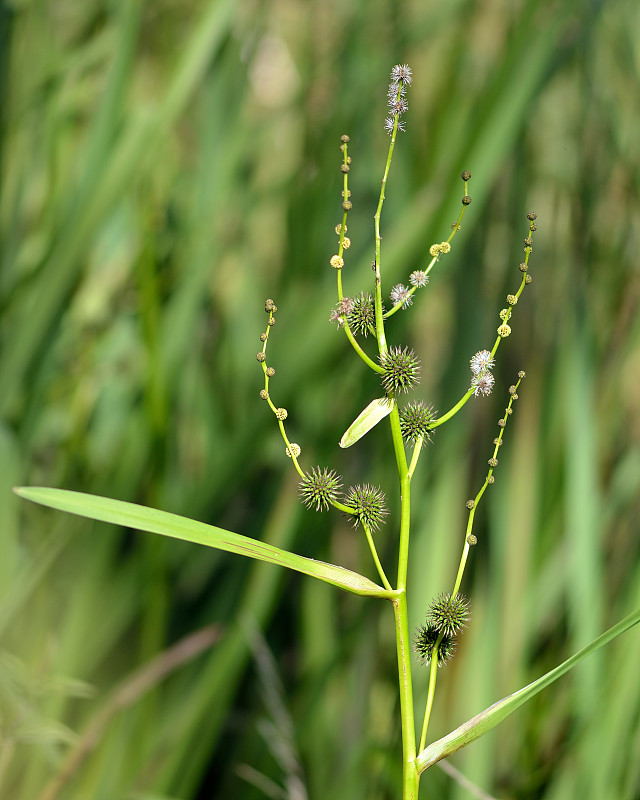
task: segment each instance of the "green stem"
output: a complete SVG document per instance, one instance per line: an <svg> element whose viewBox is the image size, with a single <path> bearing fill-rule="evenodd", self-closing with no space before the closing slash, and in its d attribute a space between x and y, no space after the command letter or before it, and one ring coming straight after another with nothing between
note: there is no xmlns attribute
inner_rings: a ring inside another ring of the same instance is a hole
<svg viewBox="0 0 640 800"><path fill-rule="evenodd" d="M454 407L453 407L444 415L431 423L430 428L435 428L443 424L456 414L466 403L474 393L474 389L472 386Z"/></svg>
<svg viewBox="0 0 640 800"><path fill-rule="evenodd" d="M387 578L379 558L371 532L370 527L363 522L363 525L369 546L379 575L384 587L390 591L394 591Z"/></svg>
<svg viewBox="0 0 640 800"><path fill-rule="evenodd" d="M411 654L406 596L406 590L403 590L398 597L392 600L395 621L400 697L400 701L403 753L403 774L402 778L403 794L403 800L418 800L419 775L416 768L415 729L412 686L410 661Z"/></svg>
<svg viewBox="0 0 640 800"><path fill-rule="evenodd" d="M429 676L428 694L420 742L418 753L425 749L429 722L435 694L437 676L438 660L438 650L440 642L443 637L441 633L434 648L431 660L431 666Z"/></svg>

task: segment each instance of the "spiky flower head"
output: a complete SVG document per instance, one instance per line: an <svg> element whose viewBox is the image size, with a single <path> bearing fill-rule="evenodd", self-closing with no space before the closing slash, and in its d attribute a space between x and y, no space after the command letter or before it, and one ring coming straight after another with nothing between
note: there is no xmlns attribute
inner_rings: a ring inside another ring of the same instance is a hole
<svg viewBox="0 0 640 800"><path fill-rule="evenodd" d="M419 437L423 436L423 445L432 439L432 432L430 428L431 423L435 420L437 413L431 404L427 405L422 401L412 401L402 408L399 413L401 431L403 438L412 444L416 443Z"/></svg>
<svg viewBox="0 0 640 800"><path fill-rule="evenodd" d="M430 606L427 618L428 624L446 636L452 637L467 626L470 614L469 609L469 601L463 595L457 594L453 596L449 593L443 593L433 600Z"/></svg>
<svg viewBox="0 0 640 800"><path fill-rule="evenodd" d="M353 332L362 334L366 337L370 331L375 325L375 311L373 298L370 293L361 292L353 300L353 307L347 318L348 324Z"/></svg>
<svg viewBox="0 0 640 800"><path fill-rule="evenodd" d="M384 517L388 514L385 495L379 488L367 484L350 487L344 502L352 511L353 523L355 528L359 523L364 524L372 530L377 530L384 521Z"/></svg>
<svg viewBox="0 0 640 800"><path fill-rule="evenodd" d="M483 350L476 353L470 360L471 371L476 375L480 374L487 370L491 370L495 363L490 351L486 350Z"/></svg>
<svg viewBox="0 0 640 800"><path fill-rule="evenodd" d="M390 298L393 304L396 305L402 302L402 308L405 309L411 305L413 301L413 299L409 289L402 284L398 284L391 289Z"/></svg>
<svg viewBox="0 0 640 800"><path fill-rule="evenodd" d="M285 449L286 455L289 457L295 457L296 459L300 456L301 452L300 446L296 443L291 443L290 448L288 445Z"/></svg>
<svg viewBox="0 0 640 800"><path fill-rule="evenodd" d="M438 639L440 635L439 631L432 625L427 624L418 628L414 637L414 651L418 657L419 661L426 666L431 662ZM438 646L437 658L438 660L438 666L441 667L451 659L455 653L456 645L454 637L444 634Z"/></svg>
<svg viewBox="0 0 640 800"><path fill-rule="evenodd" d="M422 270L417 270L412 272L409 278L410 283L415 287L420 288L424 286L428 283L429 279L427 272Z"/></svg>
<svg viewBox="0 0 640 800"><path fill-rule="evenodd" d="M412 71L410 67L406 65L395 65L392 70L391 75L391 79L392 83L398 83L401 81L405 86L409 86L412 81Z"/></svg>
<svg viewBox="0 0 640 800"><path fill-rule="evenodd" d="M471 386L474 390L474 396L478 396L481 395L486 396L491 393L495 380L493 374L487 370L486 372L474 375L471 381Z"/></svg>
<svg viewBox="0 0 640 800"><path fill-rule="evenodd" d="M420 363L414 352L406 347L402 349L398 347L393 347L386 353L378 358L383 369L382 382L387 394L396 394L410 391L420 381Z"/></svg>
<svg viewBox="0 0 640 800"><path fill-rule="evenodd" d="M302 502L308 508L313 508L317 511L327 511L331 503L339 499L341 486L340 478L334 470L322 469L318 466L311 469L299 483L299 494Z"/></svg>
<svg viewBox="0 0 640 800"><path fill-rule="evenodd" d="M390 116L385 119L384 127L385 131L388 135L392 135L394 127L395 122L395 118ZM406 126L403 121L398 119L397 130L402 132L406 131Z"/></svg>

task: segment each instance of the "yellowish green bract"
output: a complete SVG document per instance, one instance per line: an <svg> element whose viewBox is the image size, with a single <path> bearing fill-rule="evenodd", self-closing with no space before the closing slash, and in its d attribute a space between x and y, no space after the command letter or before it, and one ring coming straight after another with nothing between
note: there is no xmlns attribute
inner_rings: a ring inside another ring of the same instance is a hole
<svg viewBox="0 0 640 800"><path fill-rule="evenodd" d="M342 437L339 444L341 448L347 448L351 446L361 438L384 418L390 414L394 406L394 400L386 397L373 400L360 414L349 427Z"/></svg>

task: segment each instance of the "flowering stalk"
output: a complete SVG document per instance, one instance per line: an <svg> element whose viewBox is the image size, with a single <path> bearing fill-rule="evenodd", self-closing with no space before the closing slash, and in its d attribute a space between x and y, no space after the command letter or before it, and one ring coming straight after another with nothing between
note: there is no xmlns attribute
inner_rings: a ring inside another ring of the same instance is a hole
<svg viewBox="0 0 640 800"><path fill-rule="evenodd" d="M411 272L407 284L398 284L390 290L391 308L385 311L382 301L382 269L381 222L385 193L398 132L405 130L403 116L408 109L407 90L413 80L410 67L398 65L392 71L388 94L389 113L384 126L391 138L374 219L375 255L373 292L363 291L352 297L343 295L342 271L351 242L347 234L347 217L352 208L348 181L352 161L348 153L349 136L341 136L342 218L334 230L339 237L337 251L329 260L337 275L337 303L331 312L330 321L336 323L362 361L380 377L383 397L372 400L347 429L340 442L341 448L351 447L385 418L389 422L400 491L399 527L397 537L397 568L395 586L391 585L377 551L374 535L385 523L388 511L383 490L368 484L353 486L343 493L340 475L333 469L314 467L305 472L299 464L300 447L288 439L284 424L288 412L274 405L269 394L269 380L276 371L266 363L266 348L276 309L272 301L267 301L268 326L261 338L264 346L258 355L266 380L261 394L277 418L285 448L301 478L299 486L300 500L309 508L321 512L333 507L347 516L356 528L362 529L381 583L380 594L393 602L396 641L403 750L403 800L417 800L419 778L418 755L425 749L429 721L435 697L437 672L453 656L460 631L468 624L469 603L459 592L470 547L476 542L472 530L475 509L487 486L491 484L504 428L524 372L510 391L511 395L489 465L489 472L476 498L468 503L469 519L458 572L451 593L439 595L430 605L425 625L418 629L413 646L419 661L429 667L428 691L420 744L416 750L412 671L412 647L407 614L407 578L410 547L411 482L425 445L431 442L435 430L458 413L471 398L490 395L495 382L492 370L500 342L509 335L512 313L525 285L529 284L528 266L536 215L529 213L529 234L525 240L525 261L519 266L523 274L517 293L507 296L507 305L500 313L500 321L492 350L480 350L470 359L471 382L459 401L440 417L432 405L417 399L400 406L399 399L420 384L420 361L408 346L388 345L385 324L393 315L412 306L417 290L428 285L430 272L443 256L451 253L451 244L472 198L468 195L469 171L463 172L464 192L461 208L448 239L430 246L428 266ZM377 359L367 353L358 338L365 339L371 334L377 342ZM408 464L406 447L413 448Z"/></svg>

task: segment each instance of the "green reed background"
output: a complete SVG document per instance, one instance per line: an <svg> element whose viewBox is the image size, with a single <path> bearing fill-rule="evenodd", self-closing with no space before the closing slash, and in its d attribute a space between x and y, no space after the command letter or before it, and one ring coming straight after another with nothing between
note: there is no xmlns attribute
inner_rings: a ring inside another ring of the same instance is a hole
<svg viewBox="0 0 640 800"><path fill-rule="evenodd" d="M383 127L389 69L406 61L415 72L407 128L396 149L382 221L386 290L423 264L430 244L446 238L460 206L462 168L472 171L471 204L455 244L410 312L395 315L389 341L412 345L424 363L420 396L445 411L469 385L468 357L494 341L497 313L518 279L527 210L539 214L529 287L517 309L511 337L500 350L493 396L470 403L451 426L439 430L414 479L414 527L409 596L414 627L421 623L430 597L451 585L466 521L465 501L480 487L509 386L519 368L527 372L491 492L477 518L478 543L463 590L472 600L472 622L454 662L442 673L431 729L436 737L553 666L640 604L640 306L639 5L629 0L395 2L342 0L98 2L6 0L0 6L2 231L0 401L0 796L17 800L151 798L305 797L296 778L301 762L309 798L372 800L398 797L400 741L391 610L261 563L60 515L22 502L8 492L14 484L51 485L132 500L191 516L313 556L368 571L365 543L339 515L313 515L298 504L295 478L272 417L258 396L263 376L255 360L268 295L280 308L270 347L275 403L289 408L289 430L303 448L303 463L334 466L351 482L395 483L390 437L381 425L347 453L336 448L342 432L379 389L327 319L335 294L331 256L340 214L339 135L350 134L352 203L344 281L347 295L370 286L374 211L388 143ZM450 762L496 798L640 798L640 640L633 630ZM459 800L473 796L436 767L423 777L421 797ZM204 628L212 644L189 658L183 637ZM186 663L151 662L176 644ZM393 551L391 521L377 537L381 553ZM99 745L85 754L83 732L97 723ZM50 783L73 747L68 781ZM255 641L255 623L263 629L274 663ZM126 684L133 671L151 663L145 682Z"/></svg>

